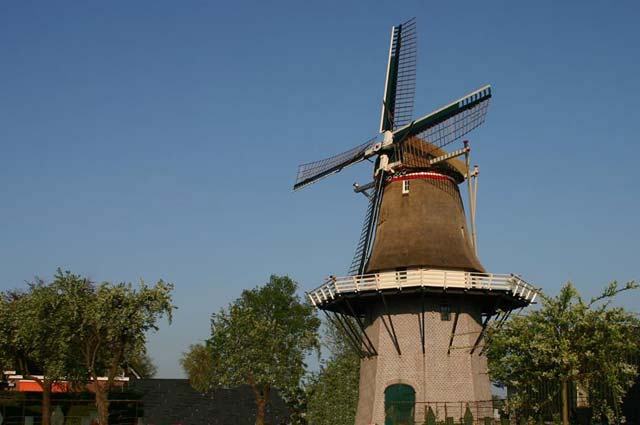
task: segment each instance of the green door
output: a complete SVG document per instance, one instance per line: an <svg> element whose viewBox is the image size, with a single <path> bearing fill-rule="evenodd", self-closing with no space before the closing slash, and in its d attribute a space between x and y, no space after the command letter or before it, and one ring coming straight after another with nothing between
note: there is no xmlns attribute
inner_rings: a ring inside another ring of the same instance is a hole
<svg viewBox="0 0 640 425"><path fill-rule="evenodd" d="M414 425L415 396L415 392L411 386L402 384L395 384L386 388L385 393L385 425Z"/></svg>

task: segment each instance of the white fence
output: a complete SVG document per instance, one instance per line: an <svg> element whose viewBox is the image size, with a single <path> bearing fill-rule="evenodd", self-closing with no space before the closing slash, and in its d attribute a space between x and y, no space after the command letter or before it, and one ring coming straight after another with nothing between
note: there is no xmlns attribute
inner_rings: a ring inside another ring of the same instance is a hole
<svg viewBox="0 0 640 425"><path fill-rule="evenodd" d="M493 274L431 269L415 269L405 271L389 272L341 277L330 277L319 287L307 293L308 297L315 306L321 305L336 298L340 294L354 293L395 289L400 290L407 288L415 289L420 287L439 288L445 290L449 288L472 290L503 291L532 304L539 293L537 289L516 275L510 274Z"/></svg>

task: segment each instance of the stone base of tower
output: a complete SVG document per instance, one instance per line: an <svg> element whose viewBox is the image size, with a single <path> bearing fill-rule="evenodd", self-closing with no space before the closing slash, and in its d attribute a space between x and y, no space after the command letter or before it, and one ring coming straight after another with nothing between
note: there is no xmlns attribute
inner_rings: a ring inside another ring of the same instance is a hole
<svg viewBox="0 0 640 425"><path fill-rule="evenodd" d="M361 363L359 394L356 425L385 424L385 390L396 383L410 386L415 393L415 407L414 420L418 423L423 423L428 406L437 411L438 419L443 420L445 415L454 418L456 422L462 417L468 403L475 417L479 405L486 406L481 416L491 416L490 406L491 392L485 357L480 355L482 342L472 355L471 350L482 328L481 319L482 305L462 295L422 296L414 293L401 296L386 296L387 310L381 302L378 308L372 309L366 321L366 332L378 355L363 359ZM399 353L382 319L391 328L390 317L401 352ZM421 333L422 310L424 312L425 334L424 354ZM458 316L454 338L450 348L450 341L457 314ZM446 413L442 411L446 405Z"/></svg>

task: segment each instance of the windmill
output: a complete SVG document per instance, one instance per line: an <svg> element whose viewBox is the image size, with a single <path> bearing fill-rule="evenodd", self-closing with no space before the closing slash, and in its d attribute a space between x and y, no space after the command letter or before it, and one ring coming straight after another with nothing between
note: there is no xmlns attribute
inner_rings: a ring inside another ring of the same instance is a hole
<svg viewBox="0 0 640 425"><path fill-rule="evenodd" d="M475 236L475 199L478 169L470 167L468 141L458 150L447 152L444 147L459 140L484 122L492 93L491 87L487 85L417 119L412 118L415 87L417 42L415 18L392 28L379 131L379 135L347 151L322 160L299 165L294 190L301 189L345 168L367 160L373 164L372 181L364 185L354 184L354 192L365 194L369 202L360 236L348 276L340 278L332 276L308 294L309 299L344 333L362 358L357 425L375 423L389 425L424 419L428 408L445 402L444 415L461 418L464 413L461 406L476 405L476 415L483 415L479 410L480 403L491 401L490 383L482 347L483 335L490 320L504 321L514 309L522 308L535 300L537 290L518 276L486 273L477 256ZM470 232L458 186L465 182L469 196ZM486 416L492 416L491 405L486 404Z"/></svg>

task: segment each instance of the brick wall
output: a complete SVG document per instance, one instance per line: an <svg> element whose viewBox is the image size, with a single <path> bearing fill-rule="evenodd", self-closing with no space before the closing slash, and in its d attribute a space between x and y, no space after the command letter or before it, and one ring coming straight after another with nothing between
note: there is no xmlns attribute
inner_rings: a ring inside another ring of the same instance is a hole
<svg viewBox="0 0 640 425"><path fill-rule="evenodd" d="M479 348L471 356L470 351L481 329L481 303L477 297L468 297L457 295L442 296L424 295L426 334L425 354L423 354L419 327L422 302L419 294L409 294L402 296L385 297L402 353L398 353L382 320L383 314L389 325L382 302L371 311L367 323L367 334L378 352L378 356L361 360L360 392L356 425L385 424L384 390L390 385L400 383L411 385L416 393L417 407L426 402L448 402L455 403L491 400L491 393L486 361ZM449 304L451 311L450 321L441 321L440 308L441 304ZM451 353L447 354L455 316L460 311ZM416 421L424 421L424 409L416 409ZM449 416L460 418L464 412L449 412Z"/></svg>

